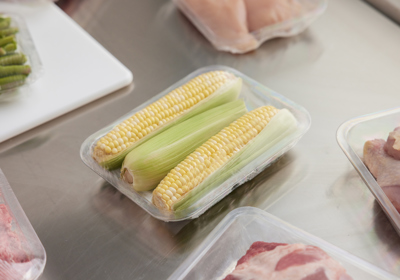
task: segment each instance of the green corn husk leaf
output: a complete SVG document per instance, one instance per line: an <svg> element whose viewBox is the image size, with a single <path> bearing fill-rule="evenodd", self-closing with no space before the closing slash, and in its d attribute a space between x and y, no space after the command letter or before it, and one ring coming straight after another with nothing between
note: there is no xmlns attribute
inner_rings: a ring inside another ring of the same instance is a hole
<svg viewBox="0 0 400 280"><path fill-rule="evenodd" d="M225 181L236 173L242 168L272 147L287 136L291 134L297 127L297 121L293 115L286 109L282 109L276 114L262 131L252 140L219 169L213 173L200 184L189 192L180 200L173 204L172 209L175 211L180 211L189 207L206 194L223 183Z"/></svg>
<svg viewBox="0 0 400 280"><path fill-rule="evenodd" d="M222 129L247 112L244 101L240 100L236 100L214 108L193 117L167 130L134 149L126 156L122 167L121 176L124 180L131 184L136 191L145 191L153 189L168 173L172 169L203 143Z"/></svg>
<svg viewBox="0 0 400 280"><path fill-rule="evenodd" d="M155 130L122 151L114 155L105 155L100 152L96 151L97 146L94 148L93 157L103 168L110 170L120 168L126 155L135 148L141 145L153 137L169 128L182 122L194 116L210 109L235 100L237 99L242 87L242 79L238 77L233 76L233 78L229 80L213 93L186 111L176 119L174 119L162 125Z"/></svg>

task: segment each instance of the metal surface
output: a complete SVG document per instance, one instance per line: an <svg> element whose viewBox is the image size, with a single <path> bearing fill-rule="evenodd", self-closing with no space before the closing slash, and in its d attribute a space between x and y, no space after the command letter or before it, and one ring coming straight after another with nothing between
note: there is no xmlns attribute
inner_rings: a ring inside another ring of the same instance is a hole
<svg viewBox="0 0 400 280"><path fill-rule="evenodd" d="M390 18L400 24L400 0L364 0L366 1L375 7Z"/></svg>
<svg viewBox="0 0 400 280"><path fill-rule="evenodd" d="M365 185L336 143L336 131L340 124L352 117L400 105L398 78L400 74L400 28L361 0L339 0L331 1L326 13L305 32L296 37L269 41L256 51L245 55L233 55L216 51L175 8L169 1L127 0L102 1L86 0L72 12L72 17L132 71L135 78L135 88L120 91L17 137L0 144L0 165L27 215L46 249L48 260L42 279L166 279L231 209L246 205L259 207L384 269L400 276L400 239ZM84 139L91 134L199 67L212 64L224 64L235 68L309 109L313 122L310 130L294 149L276 164L248 183L238 189L197 219L180 223L164 223L153 218L106 183L84 165L79 158L79 148Z"/></svg>

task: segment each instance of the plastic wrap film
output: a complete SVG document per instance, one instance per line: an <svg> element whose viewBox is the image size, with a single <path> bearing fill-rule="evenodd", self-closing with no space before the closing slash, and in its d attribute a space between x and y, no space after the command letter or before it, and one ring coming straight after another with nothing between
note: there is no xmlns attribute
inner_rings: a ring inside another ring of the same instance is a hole
<svg viewBox="0 0 400 280"><path fill-rule="evenodd" d="M22 17L15 14L7 13L1 13L0 16L0 101L8 101L18 95L20 91L19 88L34 83L43 73L43 67L28 29L28 27Z"/></svg>
<svg viewBox="0 0 400 280"><path fill-rule="evenodd" d="M377 201L391 222L396 231L400 236L400 215L369 170L365 164L363 158L363 149L366 141L377 139L387 139L390 132L400 125L400 108L392 109L373 113L351 119L342 124L337 131L337 140L340 146L371 192L375 197Z"/></svg>
<svg viewBox="0 0 400 280"><path fill-rule="evenodd" d="M354 279L372 280L379 279L397 279L399 278L325 241L303 231L262 210L251 207L241 207L230 212L214 229L204 240L184 261L174 272L168 279L173 280L200 279L212 279L221 280L234 270L238 260L245 254L247 249L255 242L260 241L271 243L280 243L313 245L324 251L332 258L345 268L348 275Z"/></svg>
<svg viewBox="0 0 400 280"><path fill-rule="evenodd" d="M4 280L15 280L19 279L32 280L36 279L42 274L46 261L46 254L44 248L21 207L1 169L0 170L0 278Z"/></svg>
<svg viewBox="0 0 400 280"><path fill-rule="evenodd" d="M103 129L88 137L81 146L81 157L85 164L153 216L158 219L165 221L176 221L196 218L240 185L253 178L295 145L308 129L311 121L308 113L304 108L281 95L267 88L238 71L224 66L210 66L197 70L156 96ZM247 158L246 154L251 154L255 145L249 145L243 152L246 158L242 158L238 152L237 160L229 161L226 168L222 165L222 172L218 172L216 176L211 176L201 188L202 192L194 201L173 211L167 211L159 210L153 203L152 191L139 192L134 190L131 185L121 179L120 170L107 170L101 167L92 157L93 150L98 140L119 123L136 112L154 102L174 89L180 87L195 77L210 71L226 71L233 74L241 79L243 84L238 98L244 101L246 107L249 112L263 106L272 106L289 118L284 117L285 122L278 121L276 126L265 126L272 131L285 127L280 124L287 124L289 129L284 129L284 133L280 133L276 140L262 145L258 145L257 152Z"/></svg>
<svg viewBox="0 0 400 280"><path fill-rule="evenodd" d="M256 49L264 42L270 39L278 37L287 37L297 35L303 31L316 19L324 12L327 6L327 0L222 0L218 1L210 0L174 0L174 2L179 8L191 21L206 38L213 44L216 49L233 53L245 53Z"/></svg>

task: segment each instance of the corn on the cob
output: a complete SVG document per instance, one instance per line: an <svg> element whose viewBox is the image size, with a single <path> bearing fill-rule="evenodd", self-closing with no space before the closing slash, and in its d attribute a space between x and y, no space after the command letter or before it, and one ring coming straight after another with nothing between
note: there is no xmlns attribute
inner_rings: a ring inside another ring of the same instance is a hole
<svg viewBox="0 0 400 280"><path fill-rule="evenodd" d="M172 211L185 209L191 205L208 191L221 183L234 174L252 160L284 138L296 125L296 121L292 114L285 109L279 111L275 108L271 106L265 106L252 111L237 120L214 136L191 154L173 169L169 173L160 183L153 192L153 202L159 210L168 211Z"/></svg>
<svg viewBox="0 0 400 280"><path fill-rule="evenodd" d="M193 117L159 134L133 150L126 156L122 166L121 175L124 181L128 182L137 191L145 191L153 189L168 173L174 167L183 160L198 147L208 139L235 120L244 115L247 111L243 100L236 100L214 108Z"/></svg>
<svg viewBox="0 0 400 280"><path fill-rule="evenodd" d="M165 96L141 110L115 127L97 142L93 152L93 158L102 166L108 169L114 169L120 167L126 154L152 137L168 128L207 110L236 99L240 91L242 82L241 79L226 71L213 71L201 75L193 79L186 84L172 91Z"/></svg>

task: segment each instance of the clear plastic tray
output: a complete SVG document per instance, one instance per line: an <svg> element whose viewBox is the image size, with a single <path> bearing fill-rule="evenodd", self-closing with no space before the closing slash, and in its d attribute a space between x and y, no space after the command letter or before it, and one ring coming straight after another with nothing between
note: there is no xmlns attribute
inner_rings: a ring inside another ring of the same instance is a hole
<svg viewBox="0 0 400 280"><path fill-rule="evenodd" d="M24 84L16 87L4 90L0 90L0 101L6 100L7 101L15 97L19 92L19 88L23 87L28 86L36 81L43 73L43 67L41 61L37 52L32 38L29 32L29 30L23 18L18 15L11 13L4 12L0 14L3 16L7 16L11 18L11 23L10 27L18 27L19 32L15 34L15 38L17 42L17 49L14 53L22 53L26 55L27 61L24 65L30 65L31 69L31 73L29 75L26 79Z"/></svg>
<svg viewBox="0 0 400 280"><path fill-rule="evenodd" d="M400 108L396 108L362 116L351 119L340 126L337 132L337 140L343 151L362 178L391 222L397 232L400 236L400 215L390 201L386 195L377 183L375 179L363 162L363 148L366 141L376 139L382 139L386 140L390 132L396 127L400 125Z"/></svg>
<svg viewBox="0 0 400 280"><path fill-rule="evenodd" d="M302 32L327 9L327 0L297 0L296 2L300 5L301 9L296 15L291 18L253 31L248 34L256 40L250 44L244 42L246 41L253 41L244 35L241 39L230 39L222 38L219 36L196 15L196 12L189 8L183 0L174 0L174 2L178 7L190 20L197 28L213 45L216 49L233 53L245 53L256 49L264 42L270 39L278 37L287 37L296 35Z"/></svg>
<svg viewBox="0 0 400 280"><path fill-rule="evenodd" d="M45 250L14 194L2 171L0 170L0 227L3 232L1 234L0 255L0 274L3 279L16 279L33 280L38 278L42 273L44 269L46 261L46 255ZM14 250L11 248L16 246L18 249ZM8 259L3 259L6 255Z"/></svg>
<svg viewBox="0 0 400 280"><path fill-rule="evenodd" d="M283 96L267 88L238 71L228 67L222 66L209 66L198 70L192 73L145 103L126 114L108 126L95 133L85 140L81 147L80 155L83 161L86 165L127 196L155 218L165 221L176 221L195 218L199 216L241 184L252 179L278 158L294 146L309 128L311 121L309 114L304 108L289 100ZM246 106L249 111L264 105L272 105L279 109L286 108L293 114L297 121L297 127L295 131L287 136L281 141L239 170L236 174L208 193L191 206L181 211L176 211L172 213L163 212L157 209L152 203L152 192L137 192L126 183L120 180L120 170L109 171L104 169L98 165L92 157L92 151L98 139L102 137L116 125L128 118L134 113L152 103L168 93L172 90L184 84L194 77L206 72L216 70L223 70L228 71L243 79L243 86L239 97L245 101Z"/></svg>
<svg viewBox="0 0 400 280"><path fill-rule="evenodd" d="M297 243L307 244L316 246L323 250L340 263L346 269L348 274L355 280L384 279L397 279L399 278L336 247L325 241L294 227L287 223L266 212L256 208L250 207L241 207L230 212L215 228L193 253L189 255L186 259L175 271L168 279L172 280L195 279L222 279L234 269L238 260L244 255L251 244L257 241L284 243L292 244Z"/></svg>

